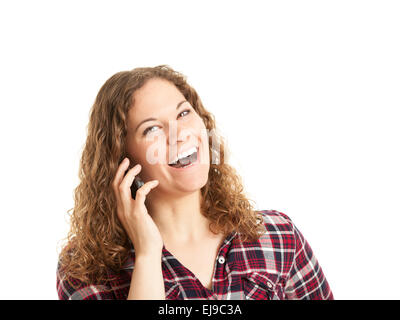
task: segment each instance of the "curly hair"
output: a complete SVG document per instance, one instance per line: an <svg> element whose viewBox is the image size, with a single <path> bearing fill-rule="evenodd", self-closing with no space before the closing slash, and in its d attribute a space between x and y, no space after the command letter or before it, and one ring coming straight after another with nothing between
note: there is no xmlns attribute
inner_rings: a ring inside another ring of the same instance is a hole
<svg viewBox="0 0 400 320"><path fill-rule="evenodd" d="M74 191L74 208L67 210L70 214L70 229L59 257L59 271L67 279L77 279L85 283L99 283L109 280L107 270L118 272L127 258L132 245L117 216L115 195L112 189L112 181L119 165L126 154L125 138L127 133L127 114L133 103L133 93L144 85L148 79L159 78L167 80L174 84L203 120L206 128L217 136L219 145L218 164L212 163L211 156L215 150L211 141L214 137L209 136L210 166L207 184L201 188L201 211L210 221L210 230L215 233L221 232L226 235L236 231L244 242L257 240L263 229L261 217L243 191L242 181L234 168L225 162L226 144L216 128L214 116L205 109L197 93L187 82L185 76L165 64L154 67L145 67L116 73L103 84L91 109L89 122L87 128L87 138L83 149L79 167L79 178L80 182Z"/></svg>

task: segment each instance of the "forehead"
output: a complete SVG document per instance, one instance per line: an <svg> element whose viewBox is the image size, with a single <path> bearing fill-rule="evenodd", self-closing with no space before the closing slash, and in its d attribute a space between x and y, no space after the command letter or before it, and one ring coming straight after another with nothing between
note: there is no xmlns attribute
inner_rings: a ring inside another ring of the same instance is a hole
<svg viewBox="0 0 400 320"><path fill-rule="evenodd" d="M156 114L164 109L176 108L176 104L180 101L185 99L182 93L178 90L174 84L166 80L157 78L148 80L143 86L134 93L133 98L133 105L130 111L132 111L132 115L139 116L152 116Z"/></svg>

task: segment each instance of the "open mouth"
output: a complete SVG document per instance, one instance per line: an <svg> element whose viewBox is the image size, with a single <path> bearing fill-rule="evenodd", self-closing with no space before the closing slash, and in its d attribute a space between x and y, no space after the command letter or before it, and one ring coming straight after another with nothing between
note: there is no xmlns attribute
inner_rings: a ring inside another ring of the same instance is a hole
<svg viewBox="0 0 400 320"><path fill-rule="evenodd" d="M189 166L193 163L197 161L198 153L198 148L194 149L192 153L186 156L181 157L179 158L174 162L167 164L170 166L176 168L184 168Z"/></svg>

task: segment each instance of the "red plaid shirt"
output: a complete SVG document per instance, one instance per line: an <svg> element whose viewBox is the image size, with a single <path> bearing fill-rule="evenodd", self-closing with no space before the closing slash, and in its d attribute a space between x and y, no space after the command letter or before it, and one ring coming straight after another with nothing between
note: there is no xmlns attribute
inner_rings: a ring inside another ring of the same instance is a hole
<svg viewBox="0 0 400 320"><path fill-rule="evenodd" d="M180 263L164 246L162 254L162 269L167 300L180 299L240 300L245 299L255 300L314 299L324 300L333 299L333 294L321 268L309 244L287 215L274 210L262 210L262 214L265 231L257 241L246 243L242 243L236 231L230 234L224 241L219 250L214 269L213 282L213 290L206 289L192 272ZM129 291L132 271L134 267L134 249L132 248L129 258L118 274L117 279L101 285L87 284L73 281L80 286L75 291L57 270L57 287L59 299L126 299ZM117 275L109 272L113 276Z"/></svg>

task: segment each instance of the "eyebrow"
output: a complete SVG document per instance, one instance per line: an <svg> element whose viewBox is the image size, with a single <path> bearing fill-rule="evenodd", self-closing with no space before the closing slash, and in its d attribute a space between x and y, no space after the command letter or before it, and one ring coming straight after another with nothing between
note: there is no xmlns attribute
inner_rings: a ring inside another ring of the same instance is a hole
<svg viewBox="0 0 400 320"><path fill-rule="evenodd" d="M154 121L158 119L155 118L150 118L146 119L140 122L136 128L135 132L137 131L140 126L144 123L150 121ZM177 105L176 110L178 110L181 105L185 102L187 102L187 100L182 100L184 101L180 101Z"/></svg>

